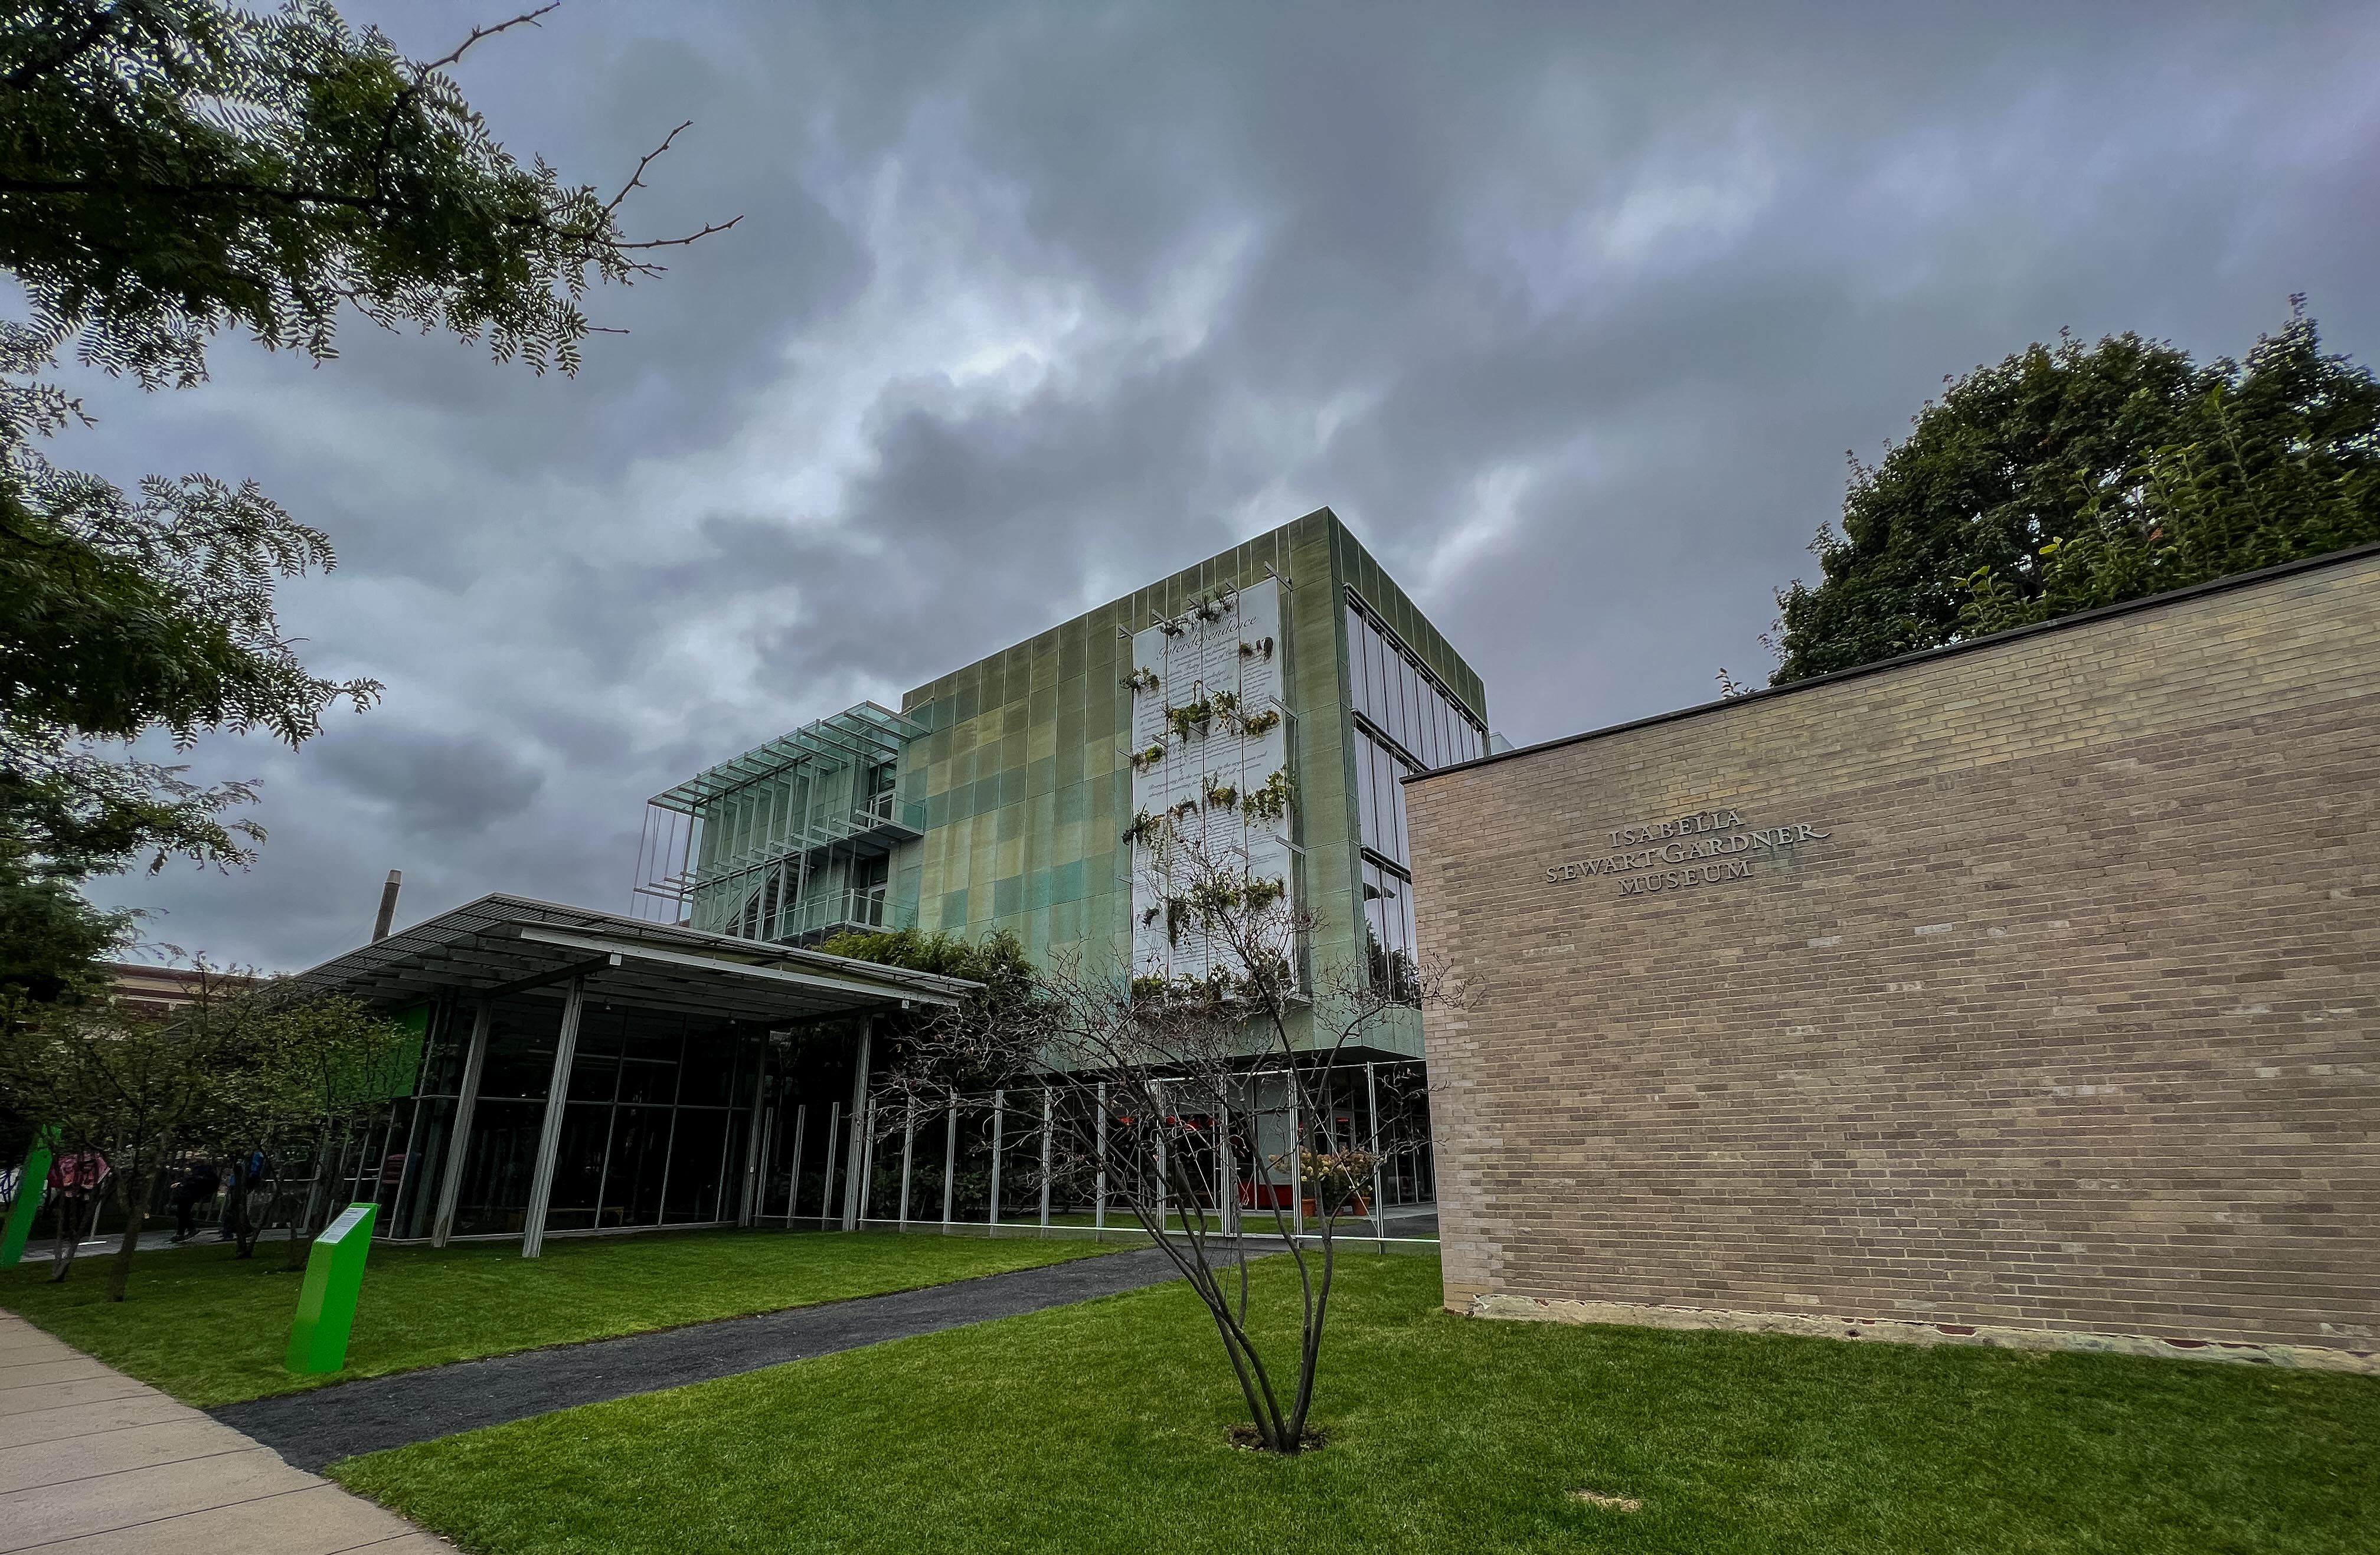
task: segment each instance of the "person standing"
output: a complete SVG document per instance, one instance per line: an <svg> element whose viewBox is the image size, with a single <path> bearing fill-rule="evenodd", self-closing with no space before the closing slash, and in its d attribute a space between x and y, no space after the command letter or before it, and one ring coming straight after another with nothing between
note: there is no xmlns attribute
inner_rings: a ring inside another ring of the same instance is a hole
<svg viewBox="0 0 2380 1555"><path fill-rule="evenodd" d="M202 1160L185 1170L175 1187L172 1200L177 1227L171 1240L176 1244L187 1242L197 1235L197 1214L200 1206L214 1198L220 1184L220 1177L211 1160Z"/></svg>

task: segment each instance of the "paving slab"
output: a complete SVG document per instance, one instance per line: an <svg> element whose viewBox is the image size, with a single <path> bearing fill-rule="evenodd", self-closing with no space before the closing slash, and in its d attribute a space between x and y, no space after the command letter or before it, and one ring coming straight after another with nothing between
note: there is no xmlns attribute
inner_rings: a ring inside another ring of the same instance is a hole
<svg viewBox="0 0 2380 1555"><path fill-rule="evenodd" d="M397 1555L453 1549L412 1524L291 1464L264 1445L42 1334L13 1314L0 1313L0 1352L42 1357L5 1376L42 1372L53 1379L0 1385L0 1550L126 1555L152 1551L235 1551L244 1555L338 1555L369 1548ZM70 1367L48 1355L54 1347L74 1359Z"/></svg>
<svg viewBox="0 0 2380 1555"><path fill-rule="evenodd" d="M60 1443L47 1439L0 1450L0 1495L122 1472L128 1469L160 1466L245 1450L242 1443L227 1440L219 1426L202 1417L192 1419L186 1412L168 1418L71 1440L72 1477L59 1478Z"/></svg>
<svg viewBox="0 0 2380 1555"><path fill-rule="evenodd" d="M1165 1255L1154 1248L1111 1254L913 1290L461 1363L216 1407L214 1418L275 1449L293 1464L313 1470L350 1456L398 1447L573 1407L692 1384L775 1366L1148 1287L1179 1277Z"/></svg>
<svg viewBox="0 0 2380 1555"><path fill-rule="evenodd" d="M32 1443L58 1442L187 1417L189 1407L147 1390L93 1403L25 1410L0 1416L0 1451Z"/></svg>
<svg viewBox="0 0 2380 1555"><path fill-rule="evenodd" d="M194 1555L198 1552L236 1552L239 1555L340 1555L352 1550L398 1550L411 1548L452 1552L455 1547L416 1529L388 1536L389 1512L334 1486L318 1482L308 1488L184 1515L86 1536L42 1547L38 1555Z"/></svg>
<svg viewBox="0 0 2380 1555"><path fill-rule="evenodd" d="M30 1360L0 1369L0 1394L28 1388L45 1387L55 1383L100 1379L117 1375L102 1362L84 1355L77 1354L65 1358Z"/></svg>
<svg viewBox="0 0 2380 1555"><path fill-rule="evenodd" d="M145 1385L118 1373L79 1380L18 1390L0 1390L0 1419L39 1409L75 1407L156 1392ZM0 1319L11 1316L0 1313Z"/></svg>

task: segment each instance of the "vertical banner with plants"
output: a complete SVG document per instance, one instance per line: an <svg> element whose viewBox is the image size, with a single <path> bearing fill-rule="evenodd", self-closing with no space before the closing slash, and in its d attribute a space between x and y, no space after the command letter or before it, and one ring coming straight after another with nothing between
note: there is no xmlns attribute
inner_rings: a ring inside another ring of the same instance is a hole
<svg viewBox="0 0 2380 1555"><path fill-rule="evenodd" d="M1212 969L1212 953L1169 866L1173 842L1195 839L1210 858L1244 861L1249 876L1291 889L1292 780L1280 585L1270 578L1245 589L1210 591L1172 619L1157 621L1133 639L1131 751L1134 810L1124 839L1133 851L1134 975L1204 980Z"/></svg>

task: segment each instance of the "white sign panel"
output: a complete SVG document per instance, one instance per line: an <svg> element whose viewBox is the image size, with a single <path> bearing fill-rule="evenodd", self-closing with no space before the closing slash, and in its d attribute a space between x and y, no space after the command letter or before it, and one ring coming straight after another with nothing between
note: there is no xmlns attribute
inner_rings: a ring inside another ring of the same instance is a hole
<svg viewBox="0 0 2380 1555"><path fill-rule="evenodd" d="M1280 585L1269 579L1243 590L1211 595L1175 619L1149 627L1133 638L1133 950L1135 974L1204 978L1211 963L1206 939L1184 920L1154 842L1162 833L1198 841L1214 859L1244 860L1253 875L1294 889L1290 845L1288 735Z"/></svg>

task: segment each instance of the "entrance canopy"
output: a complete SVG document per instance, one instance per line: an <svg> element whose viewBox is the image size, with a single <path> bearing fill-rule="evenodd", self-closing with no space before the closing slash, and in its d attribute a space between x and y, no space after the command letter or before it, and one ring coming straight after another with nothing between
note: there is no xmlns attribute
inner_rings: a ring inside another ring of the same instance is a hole
<svg viewBox="0 0 2380 1555"><path fill-rule="evenodd" d="M468 1000L489 1000L582 978L587 992L642 1007L723 1020L796 1023L895 1008L957 1004L978 984L782 945L718 935L504 894L492 894L332 959L288 980L304 992L343 995L376 1007L395 1008L430 1002L443 993Z"/></svg>
<svg viewBox="0 0 2380 1555"><path fill-rule="evenodd" d="M765 1197L773 1111L811 1044L778 1040L781 1034L843 1030L854 1053L852 1161L859 1160L858 1105L865 1093L870 1027L864 1016L914 1007L956 1005L979 984L792 948L495 893L351 951L288 980L298 992L345 996L382 1011L420 1010L419 1076L379 1129L363 1128L353 1186L385 1201L383 1224L400 1237L520 1233L524 1257L537 1257L549 1226L565 1233L690 1224L749 1223Z"/></svg>

